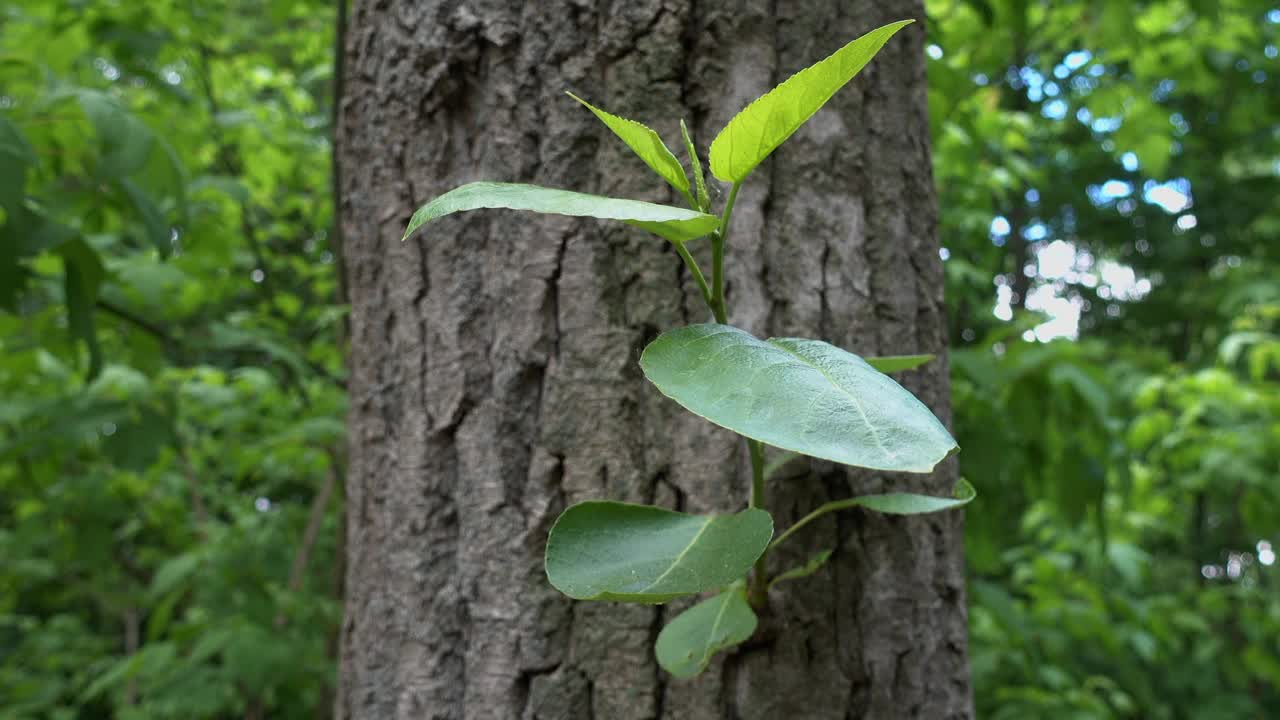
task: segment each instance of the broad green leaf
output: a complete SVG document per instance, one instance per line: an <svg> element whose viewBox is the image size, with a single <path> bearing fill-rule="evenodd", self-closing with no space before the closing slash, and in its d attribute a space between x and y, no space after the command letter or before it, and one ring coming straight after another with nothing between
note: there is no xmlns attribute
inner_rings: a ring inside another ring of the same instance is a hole
<svg viewBox="0 0 1280 720"><path fill-rule="evenodd" d="M812 555L804 565L793 568L778 575L769 582L770 587L781 582L805 578L815 573L825 565L832 553L833 549L825 549Z"/></svg>
<svg viewBox="0 0 1280 720"><path fill-rule="evenodd" d="M244 205L250 201L250 194L248 189L239 178L233 176L219 175L204 175L195 178L188 184L187 192L193 196L208 191L217 191L224 194L236 202Z"/></svg>
<svg viewBox="0 0 1280 720"><path fill-rule="evenodd" d="M66 243L78 237L79 233L73 228L48 217L39 210L24 208L14 215L21 233L12 247L18 257L31 257L45 251L56 250Z"/></svg>
<svg viewBox="0 0 1280 720"><path fill-rule="evenodd" d="M290 338L273 334L263 329L250 327L242 327L231 323L219 322L210 322L207 328L209 335L208 341L211 348L252 350L262 353L280 365L289 367L294 374L299 377L305 376L308 371L308 367L305 357L293 345Z"/></svg>
<svg viewBox="0 0 1280 720"><path fill-rule="evenodd" d="M690 186L684 168L654 130L640 123L611 114L594 106L571 92L566 92L569 96L587 108L594 114L629 147L656 173L684 195L690 197Z"/></svg>
<svg viewBox="0 0 1280 720"><path fill-rule="evenodd" d="M98 176L103 179L114 179L126 176L144 167L156 138L149 127L126 110L114 99L101 92L84 90L77 93L78 101L94 127L99 144Z"/></svg>
<svg viewBox="0 0 1280 720"><path fill-rule="evenodd" d="M457 212L486 208L522 210L571 216L619 220L654 233L676 243L682 243L708 234L718 227L719 219L714 216L691 210L633 200L611 198L522 184L476 182L461 186L438 197L420 208L412 217L405 233L405 239L426 222Z"/></svg>
<svg viewBox="0 0 1280 720"><path fill-rule="evenodd" d="M652 506L606 501L588 501L572 506L561 515L549 535L545 559L546 572L552 585L569 597L586 600L607 600L657 603L727 585L746 574L772 538L773 521L767 512L754 508L732 515L690 515Z"/></svg>
<svg viewBox="0 0 1280 720"><path fill-rule="evenodd" d="M878 372L859 357L821 341L789 338L762 340L728 325L700 324L664 332L645 349L639 362L648 379L663 393L692 412L726 428L775 447L850 465L892 471L927 472L958 447L948 431L921 402L885 374Z"/></svg>
<svg viewBox="0 0 1280 720"><path fill-rule="evenodd" d="M830 56L799 72L750 104L729 122L712 143L710 150L710 167L713 175L724 181L738 183L747 177L751 171L821 108L837 91L851 80L898 30L914 21L904 20L880 27L849 43Z"/></svg>
<svg viewBox="0 0 1280 720"><path fill-rule="evenodd" d="M1250 347L1270 341L1273 337L1270 333L1254 330L1236 332L1229 334L1221 341L1218 351L1218 355L1222 362L1228 365L1236 365L1244 350Z"/></svg>
<svg viewBox="0 0 1280 720"><path fill-rule="evenodd" d="M933 360L935 356L931 354L918 354L920 355L872 357L865 358L866 362L882 373L889 374L913 369L923 365Z"/></svg>
<svg viewBox="0 0 1280 720"><path fill-rule="evenodd" d="M658 662L666 671L679 678L691 678L705 670L714 654L745 641L753 634L757 626L757 618L747 601L744 590L738 585L702 602L683 612L662 629L655 644L655 652Z"/></svg>
<svg viewBox="0 0 1280 720"><path fill-rule="evenodd" d="M190 552L177 555L167 560L159 566L152 578L148 594L151 599L157 599L171 592L181 584L185 584L191 577L195 575L203 561L201 554L197 552Z"/></svg>
<svg viewBox="0 0 1280 720"><path fill-rule="evenodd" d="M684 120L681 119L680 124L683 141L686 147L686 151L689 157L696 184L697 195L696 200L699 208L705 212L710 208L710 200L705 181L705 177L695 144L692 140Z"/></svg>
<svg viewBox="0 0 1280 720"><path fill-rule="evenodd" d="M128 679L138 674L145 658L143 654L137 653L125 657L112 664L106 671L98 675L94 681L84 690L80 697L80 702L86 703ZM168 642L162 645L169 646Z"/></svg>

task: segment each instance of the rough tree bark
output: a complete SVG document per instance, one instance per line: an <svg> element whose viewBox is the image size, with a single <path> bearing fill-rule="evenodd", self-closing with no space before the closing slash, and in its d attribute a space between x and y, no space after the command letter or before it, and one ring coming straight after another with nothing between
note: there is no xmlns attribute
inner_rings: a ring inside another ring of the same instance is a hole
<svg viewBox="0 0 1280 720"><path fill-rule="evenodd" d="M564 506L589 497L654 502L694 512L739 510L748 495L747 455L738 439L680 410L645 382L636 364L641 348L662 329L709 319L692 282L667 243L630 228L557 217L486 211L447 218L405 244L399 234L417 205L465 181L519 181L678 204L678 199L563 90L654 126L678 148L677 118L686 117L703 149L737 109L790 74L875 26L904 17L924 18L919 0L771 1L361 0L352 9L338 141L343 174L341 215L352 309L348 575L338 711L342 718L516 718L625 720L647 718L970 718L960 513L902 519L849 511L822 521L772 562L795 562L823 547L838 548L829 566L815 577L774 590L759 636L691 683L671 681L657 669L650 648L670 608L568 602L549 587L540 568L546 532ZM860 354L944 352L942 285L926 116L922 25L898 34L868 68L752 176L739 198L729 252L731 322L756 334L818 336ZM782 528L822 501L890 488L946 494L957 475L950 461L932 476L883 477L816 462L772 484L768 505ZM940 359L902 380L946 421L949 417L946 362Z"/></svg>

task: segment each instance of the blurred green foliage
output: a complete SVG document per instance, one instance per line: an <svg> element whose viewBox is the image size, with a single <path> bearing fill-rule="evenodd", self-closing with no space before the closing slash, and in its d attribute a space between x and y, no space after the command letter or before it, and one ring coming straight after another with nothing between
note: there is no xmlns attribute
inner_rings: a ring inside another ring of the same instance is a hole
<svg viewBox="0 0 1280 720"><path fill-rule="evenodd" d="M982 493L966 515L971 601L971 657L979 718L1259 718L1280 716L1280 595L1276 548L1280 546L1280 179L1280 5L1271 0L1033 2L1026 0L930 0L930 99L952 333L953 400L963 471Z"/></svg>
<svg viewBox="0 0 1280 720"><path fill-rule="evenodd" d="M0 342L0 714L6 718L89 718L310 717L327 708L334 677L331 646L340 613L336 556L344 407L340 306L330 245L329 140L334 11L330 4L257 0L127 3L59 1L6 4L0 10Z"/></svg>
<svg viewBox="0 0 1280 720"><path fill-rule="evenodd" d="M224 0L147 3L30 0L0 9L0 559L0 716L17 718L324 717L332 690L340 591L344 317L333 239L329 166L335 7L311 0ZM954 412L964 474L982 490L967 516L972 667L980 718L1280 718L1280 280L1279 5L1272 0L928 0L930 104L951 326Z"/></svg>

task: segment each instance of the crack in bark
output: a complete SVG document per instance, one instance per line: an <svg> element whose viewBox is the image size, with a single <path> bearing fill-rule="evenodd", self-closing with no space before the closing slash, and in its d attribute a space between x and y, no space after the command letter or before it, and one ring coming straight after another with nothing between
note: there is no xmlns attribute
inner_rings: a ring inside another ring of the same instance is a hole
<svg viewBox="0 0 1280 720"><path fill-rule="evenodd" d="M665 671L654 662L655 674L653 693L655 709L653 716L656 720L662 720L665 714L668 677ZM650 636L655 642L664 624L666 612L665 606L659 605L654 608L654 619L649 631Z"/></svg>

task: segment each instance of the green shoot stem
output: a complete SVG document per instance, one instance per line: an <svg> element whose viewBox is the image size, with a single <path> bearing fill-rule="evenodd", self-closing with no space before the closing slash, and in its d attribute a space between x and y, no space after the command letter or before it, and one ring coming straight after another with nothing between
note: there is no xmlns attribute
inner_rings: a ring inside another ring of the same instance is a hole
<svg viewBox="0 0 1280 720"><path fill-rule="evenodd" d="M678 253L698 283L704 299L718 323L727 324L727 310L724 292L724 250L730 219L741 183L734 183L728 195L719 226L711 237L713 249L713 287L708 289L706 280L695 260L682 243L674 243ZM752 469L752 482L749 507L762 508L764 503L765 481L765 447L762 442L746 438ZM748 600L753 607L760 609L767 605L766 551L755 563L748 590Z"/></svg>
<svg viewBox="0 0 1280 720"><path fill-rule="evenodd" d="M727 307L724 291L724 252L732 213L741 183L735 181L729 192L718 229L712 234L713 266L713 284L709 304L717 322L721 324L727 324ZM764 471L765 457L764 443L746 438L752 466L752 484L748 507L761 508L764 502L765 475ZM749 586L748 597L750 604L758 609L767 605L767 584L765 558L763 553L755 564Z"/></svg>
<svg viewBox="0 0 1280 720"><path fill-rule="evenodd" d="M723 266L724 240L718 231L712 235L713 267L713 284L711 304L711 309L717 323L727 324L727 312L723 295Z"/></svg>
<svg viewBox="0 0 1280 720"><path fill-rule="evenodd" d="M721 324L727 324L727 311L724 293L724 253L730 219L741 183L736 181L732 186L727 198L719 227L712 236L713 263L712 296L712 310L717 322Z"/></svg>
<svg viewBox="0 0 1280 720"><path fill-rule="evenodd" d="M708 306L714 310L712 302L712 294L705 277L697 263L695 258L690 254L684 243L673 243L679 255L697 283L704 301Z"/></svg>
<svg viewBox="0 0 1280 720"><path fill-rule="evenodd" d="M682 192L691 208L696 211L703 211L691 190L684 190Z"/></svg>
<svg viewBox="0 0 1280 720"><path fill-rule="evenodd" d="M749 507L763 507L765 487L764 467L765 457L764 443L748 438L747 442L752 466L752 486Z"/></svg>
<svg viewBox="0 0 1280 720"><path fill-rule="evenodd" d="M765 463L765 447L762 442L748 438L747 442L752 468L752 486L749 507L762 508L764 503L765 481L764 467ZM765 561L767 556L767 552L762 554L755 563L749 590L749 603L756 608L764 607L767 603L767 585Z"/></svg>
<svg viewBox="0 0 1280 720"><path fill-rule="evenodd" d="M857 497L826 503L814 510L795 523L768 545L763 556L767 556L777 546L791 536L801 528L825 514L861 505L862 497Z"/></svg>

